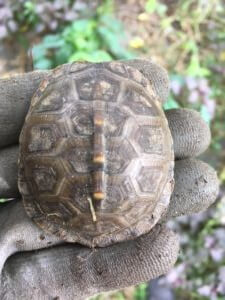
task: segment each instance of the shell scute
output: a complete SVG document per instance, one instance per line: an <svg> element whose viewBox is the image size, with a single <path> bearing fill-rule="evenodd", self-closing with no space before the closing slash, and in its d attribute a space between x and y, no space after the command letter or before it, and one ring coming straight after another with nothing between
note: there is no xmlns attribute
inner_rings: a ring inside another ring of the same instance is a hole
<svg viewBox="0 0 225 300"><path fill-rule="evenodd" d="M136 133L137 138L136 142L137 142L140 148L140 151L145 153L163 155L163 144L164 138L162 128L161 128L157 126L145 125L140 125Z"/></svg>
<svg viewBox="0 0 225 300"><path fill-rule="evenodd" d="M119 83L115 80L111 79L105 79L104 73L103 75L98 77L102 77L103 78L93 79L93 76L87 75L89 76L84 76L84 77L77 80L76 81L76 85L78 93L80 100L92 101L93 99L100 100L108 102L116 102L117 97L120 89Z"/></svg>

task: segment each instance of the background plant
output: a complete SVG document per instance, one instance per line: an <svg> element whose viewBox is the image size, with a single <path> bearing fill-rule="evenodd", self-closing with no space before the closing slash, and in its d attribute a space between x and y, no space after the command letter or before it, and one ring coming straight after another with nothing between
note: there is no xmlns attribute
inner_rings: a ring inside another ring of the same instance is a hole
<svg viewBox="0 0 225 300"><path fill-rule="evenodd" d="M76 21L69 25L65 26L61 32L45 36L41 42L33 47L34 66L38 69L45 69L52 68L60 64L73 61L89 61L93 62L108 61L115 59L128 59L134 57L131 51L130 51L123 46L123 43L125 36L122 24L111 14L110 6L110 2L108 1L98 8L95 15L91 18L83 18Z"/></svg>
<svg viewBox="0 0 225 300"><path fill-rule="evenodd" d="M35 33L36 37L47 32L55 32L67 24L82 16L90 16L95 10L99 3L99 0L50 0L46 1L42 0L37 1L35 0L28 1L24 0L0 0L0 39L9 39L21 37L21 35L28 35L31 33Z"/></svg>

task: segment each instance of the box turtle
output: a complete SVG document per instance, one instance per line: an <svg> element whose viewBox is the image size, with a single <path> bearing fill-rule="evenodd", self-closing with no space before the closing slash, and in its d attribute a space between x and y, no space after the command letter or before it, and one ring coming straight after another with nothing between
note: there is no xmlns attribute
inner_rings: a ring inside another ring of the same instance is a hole
<svg viewBox="0 0 225 300"><path fill-rule="evenodd" d="M76 242L91 247L102 247L118 242L135 238L150 231L166 211L168 206L173 187L173 177L174 157L172 139L166 118L161 106L161 101L148 80L140 71L121 62L108 62L106 63L75 63L61 66L57 68L43 81L33 97L20 137L19 172L19 188L22 195L25 209L30 218L45 231L53 234L69 242Z"/></svg>

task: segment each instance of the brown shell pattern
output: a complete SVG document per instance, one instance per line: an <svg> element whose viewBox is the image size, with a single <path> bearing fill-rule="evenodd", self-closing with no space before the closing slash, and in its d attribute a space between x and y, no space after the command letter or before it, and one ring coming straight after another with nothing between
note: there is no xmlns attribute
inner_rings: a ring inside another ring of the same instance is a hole
<svg viewBox="0 0 225 300"><path fill-rule="evenodd" d="M174 161L171 136L166 119L159 101L146 78L137 70L117 62L95 64L81 63L75 63L57 68L51 76L43 81L33 98L20 138L19 179L19 187L27 214L44 230L56 235L69 242L77 242L90 247L105 246L122 241L135 238L140 235L149 232L158 221L167 208L173 187L173 169Z"/></svg>

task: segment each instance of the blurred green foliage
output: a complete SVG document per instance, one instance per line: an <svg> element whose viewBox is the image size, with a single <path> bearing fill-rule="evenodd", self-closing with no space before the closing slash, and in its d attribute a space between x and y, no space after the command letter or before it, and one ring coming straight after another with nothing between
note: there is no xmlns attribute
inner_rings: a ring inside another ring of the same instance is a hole
<svg viewBox="0 0 225 300"><path fill-rule="evenodd" d="M22 32L26 30L30 27L32 27L36 24L37 24L39 20L35 10L35 4L31 1L25 1L23 5L23 8L22 13L19 11L17 11L15 15L15 19L20 24L20 29Z"/></svg>
<svg viewBox="0 0 225 300"><path fill-rule="evenodd" d="M17 40L22 38L22 40L27 42L31 38L30 35L35 34L35 37L46 34L50 32L56 32L73 21L81 17L90 16L95 12L100 0L46 0L48 1L40 0L39 1L33 0L22 0L16 1L14 0L0 1L0 40Z"/></svg>
<svg viewBox="0 0 225 300"><path fill-rule="evenodd" d="M143 283L138 286L137 287L134 294L134 300L146 300L147 298L147 284L145 283Z"/></svg>
<svg viewBox="0 0 225 300"><path fill-rule="evenodd" d="M185 290L181 288L178 288L176 291L176 298L180 300L209 300L208 297L200 296L198 293L190 291ZM217 298L217 300L223 300L218 298Z"/></svg>
<svg viewBox="0 0 225 300"><path fill-rule="evenodd" d="M183 221L176 223L176 231L181 235L181 253L177 264L172 272L172 277L168 274L169 284L175 288L176 294L176 299L183 300L212 300L210 299L220 300L224 299L225 283L225 279L224 275L225 269L225 238L225 230L224 226L225 222L225 196L217 205L214 209L212 209L205 215L198 215L187 217L183 217Z"/></svg>
<svg viewBox="0 0 225 300"><path fill-rule="evenodd" d="M180 107L186 107L198 110L206 122L210 124L212 132L212 139L211 148L217 159L218 160L216 166L219 170L220 177L225 183L225 169L221 163L221 160L225 161L225 123L224 119L225 111L225 37L224 29L225 23L225 2L221 0L188 0L172 1L168 5L166 1L152 0L145 0L144 10L146 15L145 19L149 20L150 24L154 29L153 33L149 36L149 40L145 40L145 45L138 51L142 55L151 54L163 58L170 75L171 89L171 93L167 103L165 105L165 109Z"/></svg>
<svg viewBox="0 0 225 300"><path fill-rule="evenodd" d="M127 298L126 293L122 292L124 291L119 291L111 294L110 296L100 295L91 298L88 300L125 300L129 299L136 300L147 300L147 285L146 283L142 283L136 287L132 293L130 291L129 293L130 297L129 295Z"/></svg>
<svg viewBox="0 0 225 300"><path fill-rule="evenodd" d="M78 61L87 61L94 62L109 61L113 59L128 59L134 57L134 54L123 46L123 42L125 38L124 30L121 22L116 19L112 14L111 9L111 1L107 1L98 8L95 16L88 19L80 19L67 26L65 26L61 32L44 36L43 40L37 45L33 46L33 51L34 65L35 69L48 69L67 62Z"/></svg>

